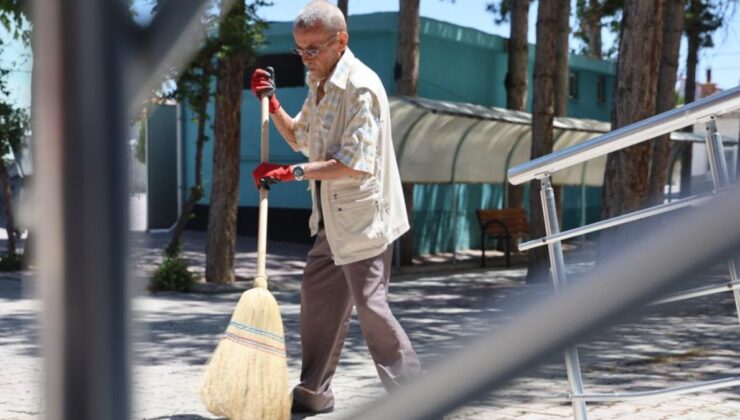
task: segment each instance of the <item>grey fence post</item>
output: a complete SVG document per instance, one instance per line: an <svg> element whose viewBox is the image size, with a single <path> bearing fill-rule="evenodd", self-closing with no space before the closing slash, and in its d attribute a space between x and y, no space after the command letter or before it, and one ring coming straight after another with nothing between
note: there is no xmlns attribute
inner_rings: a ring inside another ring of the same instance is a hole
<svg viewBox="0 0 740 420"><path fill-rule="evenodd" d="M120 1L82 0L34 1L34 87L34 137L37 144L40 206L43 210L38 221L40 285L44 299L42 335L45 360L45 395L44 418L55 420L126 420L130 418L129 306L127 279L127 251L126 236L128 220L125 105L123 79L126 39L122 36L126 17L125 3Z"/></svg>
<svg viewBox="0 0 740 420"><path fill-rule="evenodd" d="M541 184L540 198L541 198L546 235L551 236L560 232L554 193L549 177L540 178ZM564 259L561 242L559 241L548 244L548 252L550 260L552 278L556 293L565 287L567 283ZM569 385L572 394L583 394L583 387L578 355L577 348L575 345L565 349L565 362ZM585 401L579 400L572 400L574 415L577 420L587 420L587 413Z"/></svg>
<svg viewBox="0 0 740 420"><path fill-rule="evenodd" d="M43 213L36 222L40 289L43 299L42 342L45 359L45 392L44 418L54 420L126 420L130 419L130 376L128 258L127 240L128 202L126 115L139 106L141 99L159 84L163 69L183 65L202 39L201 13L205 0L168 0L147 29L134 28L124 2L119 0L39 0L32 2L34 30L33 134L38 158L36 193ZM233 2L225 1L221 7L229 7Z"/></svg>

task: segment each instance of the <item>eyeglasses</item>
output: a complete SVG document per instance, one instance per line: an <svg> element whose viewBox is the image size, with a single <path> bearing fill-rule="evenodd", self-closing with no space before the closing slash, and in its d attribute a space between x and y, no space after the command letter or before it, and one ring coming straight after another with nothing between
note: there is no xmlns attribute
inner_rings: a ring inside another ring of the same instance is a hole
<svg viewBox="0 0 740 420"><path fill-rule="evenodd" d="M338 33L337 33L331 37L325 42L318 47L308 48L304 49L304 48L297 47L292 49L291 52L295 54L300 56L304 56L310 58L314 58L318 56L323 50L333 42L336 37L337 37Z"/></svg>

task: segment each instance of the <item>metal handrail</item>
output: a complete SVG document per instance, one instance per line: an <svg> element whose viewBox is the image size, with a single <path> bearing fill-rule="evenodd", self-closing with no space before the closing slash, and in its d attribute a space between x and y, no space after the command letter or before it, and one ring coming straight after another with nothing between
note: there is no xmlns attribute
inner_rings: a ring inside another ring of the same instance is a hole
<svg viewBox="0 0 740 420"><path fill-rule="evenodd" d="M694 196L678 201L651 207L587 225L565 231L552 235L521 243L518 247L519 251L524 251L549 244L562 241L566 239L591 233L653 216L667 213L688 207L697 206L701 205L716 197L717 192Z"/></svg>
<svg viewBox="0 0 740 420"><path fill-rule="evenodd" d="M579 144L550 154L516 166L508 171L508 181L515 185L546 176L557 171L656 137L704 120L712 116L717 116L736 108L740 108L740 86L739 86L684 106L654 116L620 128Z"/></svg>
<svg viewBox="0 0 740 420"><path fill-rule="evenodd" d="M645 240L618 251L578 282L578 287L566 288L563 292L533 302L527 309L477 340L467 344L458 352L428 370L422 379L395 391L387 398L362 408L346 417L358 420L378 420L382 419L417 420L441 416L468 401L472 401L490 391L504 385L510 378L533 367L533 363L540 361L566 346L582 340L587 332L603 332L605 326L614 322L619 314L636 316L644 304L664 293L667 287L677 287L688 279L686 275L716 262L740 247L740 190L717 198L714 204L701 213L693 211L680 215L676 225L647 228ZM697 249L695 243L706 244Z"/></svg>

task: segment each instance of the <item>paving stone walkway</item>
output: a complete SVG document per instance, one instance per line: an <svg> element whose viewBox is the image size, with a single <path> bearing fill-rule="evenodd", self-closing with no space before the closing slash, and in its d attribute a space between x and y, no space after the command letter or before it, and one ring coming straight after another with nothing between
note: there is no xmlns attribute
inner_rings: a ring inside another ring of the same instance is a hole
<svg viewBox="0 0 740 420"><path fill-rule="evenodd" d="M166 236L136 234L132 239L133 279L137 296L132 303L134 321L133 415L134 419L214 419L197 399L199 376L229 318L245 282L226 290L201 285L196 293L146 293L146 280L159 260ZM587 392L641 391L740 374L740 329L731 292L694 299L673 306L657 306L633 321L604 330L599 336L579 346L584 385ZM426 368L477 335L485 333L509 318L510 308L524 296L550 294L548 285L527 286L523 283L524 269L478 269L462 264L455 270L419 270L395 274L391 284L391 304L396 315L405 327ZM29 273L0 275L0 419L36 419L43 410L38 322L40 305L34 294L36 282ZM449 419L550 419L573 418L570 404L542 397L567 394L567 379L559 353L500 390L445 416ZM740 387L693 394L611 403L588 404L591 419L721 419L740 418ZM291 384L297 381L300 367L299 312L300 275L307 245L270 243L268 263L271 289L279 302L285 326ZM347 418L359 408L384 394L354 317L335 379L336 412L315 418L336 419ZM247 279L253 275L256 258L254 240L240 237L237 249L237 276ZM203 267L203 234L188 232L184 254L194 266ZM577 264L574 270L588 270L588 264ZM722 281L718 274L701 281Z"/></svg>

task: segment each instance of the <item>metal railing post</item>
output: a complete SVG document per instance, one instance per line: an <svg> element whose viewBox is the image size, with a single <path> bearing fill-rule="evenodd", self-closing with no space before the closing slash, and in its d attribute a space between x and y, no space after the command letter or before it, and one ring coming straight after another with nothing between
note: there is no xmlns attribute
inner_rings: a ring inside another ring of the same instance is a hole
<svg viewBox="0 0 740 420"><path fill-rule="evenodd" d="M549 236L560 232L554 192L549 177L540 178L541 184L541 190L540 194L541 198L546 234ZM564 259L561 242L559 241L548 244L548 252L550 260L552 278L556 292L565 287L567 283L566 276ZM569 385L572 394L583 394L583 387L579 361L577 349L575 345L565 350L565 362ZM573 400L572 403L575 419L580 420L584 420L588 419L585 401L581 400Z"/></svg>
<svg viewBox="0 0 740 420"><path fill-rule="evenodd" d="M716 190L730 185L730 179L723 147L722 136L718 133L715 118L711 117L706 126L707 132L706 137L707 153L715 191ZM730 276L730 283L738 280L737 268L738 260L737 256L728 259L728 268ZM740 290L734 288L733 293L736 306L736 310L740 322Z"/></svg>

